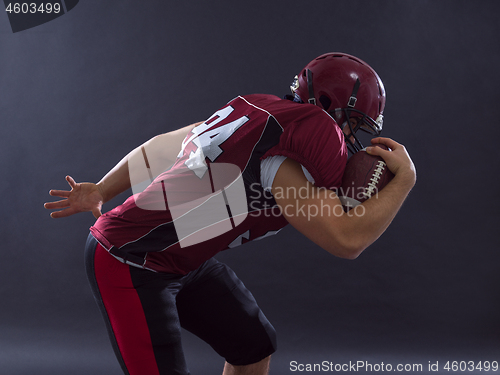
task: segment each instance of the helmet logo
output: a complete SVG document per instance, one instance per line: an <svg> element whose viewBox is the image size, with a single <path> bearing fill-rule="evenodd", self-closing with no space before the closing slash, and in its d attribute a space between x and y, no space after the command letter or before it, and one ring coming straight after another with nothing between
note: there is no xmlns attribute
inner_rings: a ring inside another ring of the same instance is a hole
<svg viewBox="0 0 500 375"><path fill-rule="evenodd" d="M294 95L296 91L296 90L300 87L298 78L297 74L294 78L294 79L290 87L291 90Z"/></svg>
<svg viewBox="0 0 500 375"><path fill-rule="evenodd" d="M383 126L383 116L384 115L380 114L375 121L375 122L377 126L379 131L381 131Z"/></svg>

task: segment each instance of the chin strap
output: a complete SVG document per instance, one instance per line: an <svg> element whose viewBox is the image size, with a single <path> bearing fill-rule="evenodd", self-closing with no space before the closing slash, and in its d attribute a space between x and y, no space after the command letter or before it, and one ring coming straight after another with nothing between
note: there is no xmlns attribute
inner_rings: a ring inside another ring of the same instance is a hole
<svg viewBox="0 0 500 375"><path fill-rule="evenodd" d="M360 81L358 77L354 85L353 90L347 104L348 107L354 108L355 105L357 101L357 95L360 85Z"/></svg>
<svg viewBox="0 0 500 375"><path fill-rule="evenodd" d="M308 103L311 104L316 105L316 100L314 94L313 86L312 71L308 69L306 70L307 78L307 83L308 87L309 95Z"/></svg>
<svg viewBox="0 0 500 375"><path fill-rule="evenodd" d="M351 108L354 108L357 101L357 95L360 85L360 81L358 77L355 83L350 97L348 100L347 106L345 109L345 119L346 123L350 130L349 136L344 135L347 146L349 150L353 154L363 148L363 146L360 141L356 136L356 133L360 126L359 124L353 129L350 122L350 118ZM350 137L354 137L354 142L351 141Z"/></svg>

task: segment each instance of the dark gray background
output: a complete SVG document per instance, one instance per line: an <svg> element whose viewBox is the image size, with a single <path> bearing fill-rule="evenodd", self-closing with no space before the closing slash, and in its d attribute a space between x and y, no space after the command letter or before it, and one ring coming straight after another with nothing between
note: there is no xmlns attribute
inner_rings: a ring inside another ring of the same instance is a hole
<svg viewBox="0 0 500 375"><path fill-rule="evenodd" d="M133 148L153 136L204 119L236 95L259 92L285 95L293 77L309 60L325 52L340 51L356 55L376 69L386 85L385 134L406 145L418 169L418 183L389 230L354 262L334 258L289 227L273 238L226 252L217 257L231 265L251 290L279 333L279 349L273 360L273 374L289 374L291 360L300 363L366 361L373 363L440 363L441 371L446 361L500 360L499 185L498 119L500 50L499 2L493 1L212 1L82 1L69 14L36 28L12 34L6 14L0 16L0 192L2 196L0 314L0 373L10 374L120 374L83 270L83 246L94 217L89 213L55 221L43 207L49 188L67 188L64 176L69 173L78 181L97 181ZM219 374L223 363L205 344L186 334L186 351L193 374ZM106 205L106 210L123 201L125 194Z"/></svg>

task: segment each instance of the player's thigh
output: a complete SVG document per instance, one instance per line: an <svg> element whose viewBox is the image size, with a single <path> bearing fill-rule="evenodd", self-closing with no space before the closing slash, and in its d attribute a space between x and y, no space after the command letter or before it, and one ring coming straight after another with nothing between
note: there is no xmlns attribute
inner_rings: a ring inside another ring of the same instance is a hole
<svg viewBox="0 0 500 375"><path fill-rule="evenodd" d="M190 280L179 293L177 297L177 306L181 324L186 329L210 344L226 361L234 365L245 365L258 362L272 354L276 349L276 343L275 330L260 309L251 293L229 267L212 259L206 263L192 275Z"/></svg>
<svg viewBox="0 0 500 375"><path fill-rule="evenodd" d="M171 284L157 278L155 273L131 267L118 261L114 258L90 236L86 251L86 265L90 283L96 300L104 318L116 356L125 373L132 375L155 375L188 374L181 345L180 326L175 303L176 288L171 288Z"/></svg>
<svg viewBox="0 0 500 375"><path fill-rule="evenodd" d="M181 328L176 306L176 296L181 285L179 281L170 275L157 273L132 267L130 269L132 282L139 298L147 326L152 348L160 374L188 374L181 342Z"/></svg>

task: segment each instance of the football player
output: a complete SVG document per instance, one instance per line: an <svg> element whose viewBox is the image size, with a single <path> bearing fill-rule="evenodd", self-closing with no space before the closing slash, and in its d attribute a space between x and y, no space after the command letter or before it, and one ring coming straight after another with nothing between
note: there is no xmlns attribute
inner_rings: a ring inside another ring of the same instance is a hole
<svg viewBox="0 0 500 375"><path fill-rule="evenodd" d="M288 223L321 247L335 256L354 259L383 233L392 221L416 180L415 168L404 146L390 139L378 137L381 131L386 97L383 83L375 71L362 60L344 53L328 53L313 59L296 77L291 87L293 95L283 98L260 94L237 97L204 121L155 137L131 152L97 183L78 183L67 175L71 190L51 190L50 194L64 199L44 204L55 219L90 210L98 220L91 228L86 247L86 268L94 295L104 317L117 358L126 374L189 374L181 346L181 326L207 342L226 361L223 374L267 374L271 355L276 349L275 331L258 306L254 298L230 268L212 258L220 251L275 234ZM377 137L372 142L387 145L391 151L369 146L367 152L382 157L395 177L376 197L363 202L361 215L345 213L335 191L340 186L348 155L363 148L357 132L361 130ZM134 194L117 207L101 215L102 205L131 186Z"/></svg>

